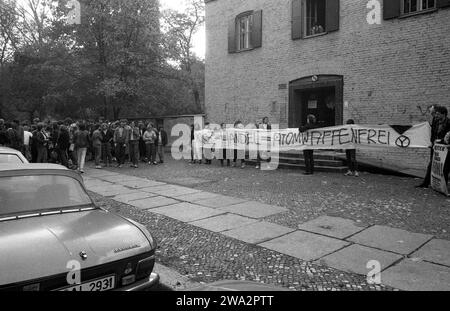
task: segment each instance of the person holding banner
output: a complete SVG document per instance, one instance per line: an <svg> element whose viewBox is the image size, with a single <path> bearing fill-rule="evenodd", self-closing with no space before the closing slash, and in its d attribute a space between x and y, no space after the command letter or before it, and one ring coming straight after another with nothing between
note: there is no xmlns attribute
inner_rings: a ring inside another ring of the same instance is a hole
<svg viewBox="0 0 450 311"><path fill-rule="evenodd" d="M227 147L226 143L227 141L226 124L224 123L222 123L220 128L222 140L223 155L223 159L220 160L222 168L224 165L224 160L228 161L227 162L227 166L229 167L231 163L230 164L230 159L227 159Z"/></svg>
<svg viewBox="0 0 450 311"><path fill-rule="evenodd" d="M346 152L346 156L348 168L349 169L345 176L352 176L359 177L359 174L357 170L358 169L358 165L356 159L356 149L347 149ZM353 125L355 124L354 120L351 119L346 122L347 125Z"/></svg>
<svg viewBox="0 0 450 311"><path fill-rule="evenodd" d="M269 119L268 117L264 117L262 121L262 123L258 123L257 125L257 129L268 131L271 131L272 127L270 123L269 124ZM267 147L266 147L262 149L264 150L258 150L257 161L256 169L260 169L262 159L261 155L263 152L266 158L267 156ZM268 159L265 160L268 161Z"/></svg>
<svg viewBox="0 0 450 311"><path fill-rule="evenodd" d="M416 187L419 188L429 188L431 181L431 174L435 143L444 139L446 135L450 130L450 119L447 118L448 112L447 108L442 106L435 106L430 108L430 114L434 116L431 127L432 127L431 131L431 140L432 146L431 153L430 162L427 169L427 173L425 178L422 184Z"/></svg>
<svg viewBox="0 0 450 311"><path fill-rule="evenodd" d="M304 175L313 175L314 173L314 150L304 150L303 152L304 156L305 164L306 171L305 171ZM316 121L316 117L312 114L307 116L307 123L305 126L301 126L298 130L302 133L317 128Z"/></svg>
<svg viewBox="0 0 450 311"><path fill-rule="evenodd" d="M243 147L239 140L238 133L235 133L235 143L234 156L233 167L236 167L238 158L240 158L241 158L241 169L244 169L246 165L245 162L245 144ZM243 129L245 128L241 121L236 121L234 125L235 130L236 129ZM244 157L243 159L242 157L242 152ZM239 157L238 157L238 153L239 153ZM241 149L244 148L244 150Z"/></svg>

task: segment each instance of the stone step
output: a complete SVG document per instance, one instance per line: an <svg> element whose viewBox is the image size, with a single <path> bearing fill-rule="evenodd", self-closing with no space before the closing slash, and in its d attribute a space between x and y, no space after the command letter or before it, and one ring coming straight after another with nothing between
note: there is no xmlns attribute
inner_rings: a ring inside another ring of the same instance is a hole
<svg viewBox="0 0 450 311"><path fill-rule="evenodd" d="M315 159L315 171L326 172L344 173L348 170L347 166L341 164L340 166L334 166L320 165ZM294 163L288 163L280 162L278 166L280 168L296 169L300 169L304 170L306 168L303 162L298 161L300 162ZM247 163L251 163L256 164L256 160L246 160Z"/></svg>

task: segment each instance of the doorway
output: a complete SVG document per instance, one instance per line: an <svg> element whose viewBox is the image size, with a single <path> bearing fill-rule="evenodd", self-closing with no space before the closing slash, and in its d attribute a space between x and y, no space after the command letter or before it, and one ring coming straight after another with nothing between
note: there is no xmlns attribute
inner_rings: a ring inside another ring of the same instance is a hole
<svg viewBox="0 0 450 311"><path fill-rule="evenodd" d="M334 126L343 124L343 76L336 76L323 75L319 76L308 77L290 82L289 111L289 127L294 128L305 125L307 116L311 114L315 116L319 127L325 127Z"/></svg>

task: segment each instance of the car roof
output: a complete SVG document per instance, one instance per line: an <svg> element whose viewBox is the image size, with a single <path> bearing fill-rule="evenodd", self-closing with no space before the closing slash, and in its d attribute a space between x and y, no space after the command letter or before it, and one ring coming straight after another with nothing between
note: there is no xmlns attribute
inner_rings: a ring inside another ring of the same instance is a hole
<svg viewBox="0 0 450 311"><path fill-rule="evenodd" d="M83 181L81 175L77 172L69 169L63 166L54 164L18 164L6 163L4 164L0 164L0 177L11 176L16 176L39 175L62 175L67 176L78 179L81 183Z"/></svg>

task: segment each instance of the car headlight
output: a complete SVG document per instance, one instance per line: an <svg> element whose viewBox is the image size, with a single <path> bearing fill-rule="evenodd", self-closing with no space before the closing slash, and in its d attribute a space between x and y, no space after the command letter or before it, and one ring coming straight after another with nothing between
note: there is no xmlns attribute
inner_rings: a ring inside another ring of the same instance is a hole
<svg viewBox="0 0 450 311"><path fill-rule="evenodd" d="M154 239L150 233L145 226L131 219L127 218L126 219L140 229L140 230L145 236L148 240L152 249L156 249L157 245L156 241Z"/></svg>

